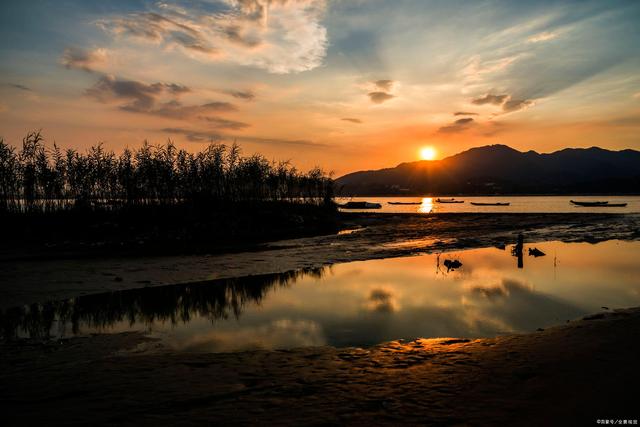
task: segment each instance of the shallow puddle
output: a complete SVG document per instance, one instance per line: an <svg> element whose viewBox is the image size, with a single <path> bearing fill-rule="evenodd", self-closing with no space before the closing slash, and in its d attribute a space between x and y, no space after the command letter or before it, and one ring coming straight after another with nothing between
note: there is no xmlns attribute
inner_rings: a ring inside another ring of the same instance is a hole
<svg viewBox="0 0 640 427"><path fill-rule="evenodd" d="M640 242L607 241L599 244L547 242L525 246L521 269L509 246L503 250L491 248L340 264L321 269L172 286L154 287L84 296L73 299L4 310L1 319L3 337L63 337L98 332L145 331L161 340L163 346L180 350L216 352L261 348L286 348L323 345L344 346L366 346L394 339L424 337L484 337L517 332L529 332L598 311L640 305ZM528 254L528 249L535 247L547 255L537 257ZM456 259L462 266L447 270Z"/></svg>

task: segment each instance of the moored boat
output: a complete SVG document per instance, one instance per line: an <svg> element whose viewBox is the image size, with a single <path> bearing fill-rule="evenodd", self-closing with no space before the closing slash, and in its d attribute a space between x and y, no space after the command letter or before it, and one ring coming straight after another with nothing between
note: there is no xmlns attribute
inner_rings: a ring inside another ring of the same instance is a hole
<svg viewBox="0 0 640 427"><path fill-rule="evenodd" d="M471 205L478 206L508 206L511 204L508 202L497 202L493 203L485 202L470 202Z"/></svg>
<svg viewBox="0 0 640 427"><path fill-rule="evenodd" d="M609 202L607 201L578 201L570 200L570 203L579 206L604 206L609 204Z"/></svg>
<svg viewBox="0 0 640 427"><path fill-rule="evenodd" d="M437 203L464 203L464 201L460 200L455 200L454 198L446 199L437 198L435 201Z"/></svg>
<svg viewBox="0 0 640 427"><path fill-rule="evenodd" d="M381 205L382 204L363 201L351 201L344 204L339 204L338 207L345 209L379 209L383 206Z"/></svg>
<svg viewBox="0 0 640 427"><path fill-rule="evenodd" d="M582 202L578 201L570 200L570 203L576 206L581 207L626 207L628 203L610 203L607 201L600 201Z"/></svg>
<svg viewBox="0 0 640 427"><path fill-rule="evenodd" d="M393 205L420 205L423 203L421 202L387 202L388 204Z"/></svg>

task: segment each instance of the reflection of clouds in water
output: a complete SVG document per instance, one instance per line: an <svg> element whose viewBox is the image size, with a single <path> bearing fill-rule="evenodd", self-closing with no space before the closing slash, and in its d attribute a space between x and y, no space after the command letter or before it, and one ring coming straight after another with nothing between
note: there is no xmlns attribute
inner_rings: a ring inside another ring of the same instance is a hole
<svg viewBox="0 0 640 427"><path fill-rule="evenodd" d="M486 286L472 285L465 286L466 292L462 297L462 302L467 312L468 319L472 322L479 322L488 324L501 325L500 331L515 331L522 332L579 317L589 311L558 297L537 292L531 284L525 282L507 278L503 278L500 283Z"/></svg>
<svg viewBox="0 0 640 427"><path fill-rule="evenodd" d="M464 319L468 335L478 337L490 337L500 334L518 332L507 320L489 315L483 310L469 305L464 312Z"/></svg>
<svg viewBox="0 0 640 427"><path fill-rule="evenodd" d="M396 298L395 298L392 290L384 288L377 288L372 290L371 289L366 305L368 310L377 312L382 313L392 313L398 310L399 307Z"/></svg>
<svg viewBox="0 0 640 427"><path fill-rule="evenodd" d="M187 351L219 352L256 349L272 349L314 346L321 346L326 344L326 339L322 327L318 322L306 320L278 319L263 325L252 327L242 327L225 331L217 330L211 330L211 332L193 336L182 342L174 341L176 349Z"/></svg>
<svg viewBox="0 0 640 427"><path fill-rule="evenodd" d="M514 258L506 251L483 249L440 254L440 263L446 258L458 258L465 266L444 276L436 273L436 254L430 255L338 264L332 270L304 271L183 285L142 289L82 297L51 305L44 304L39 312L32 307L21 309L5 331L15 327L49 330L55 317L65 319L68 335L75 320L83 334L102 329L106 332L152 329L169 347L194 351L229 351L256 348L280 348L313 345L364 346L400 338L433 337L479 337L511 332L525 332L579 317L604 305L612 307L637 304L640 286L624 269L611 268L609 261L613 255L621 259L618 264L637 265L638 244L618 247L616 242L595 245L573 244L536 244L543 252L563 254L560 274L555 275L552 258L527 259L524 270L517 270Z"/></svg>
<svg viewBox="0 0 640 427"><path fill-rule="evenodd" d="M525 282L507 278L503 278L500 284L486 286L480 285L475 285L468 287L469 291L473 294L480 295L486 298L491 299L508 297L513 291L526 291L533 292L533 286Z"/></svg>

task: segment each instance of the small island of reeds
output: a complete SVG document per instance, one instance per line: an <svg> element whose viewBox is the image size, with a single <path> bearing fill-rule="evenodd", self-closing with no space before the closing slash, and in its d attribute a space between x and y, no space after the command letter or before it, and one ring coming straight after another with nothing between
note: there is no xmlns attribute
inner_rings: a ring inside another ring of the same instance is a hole
<svg viewBox="0 0 640 427"><path fill-rule="evenodd" d="M189 252L210 251L264 241L334 230L337 226L337 211L333 200L333 181L320 167L302 173L287 161L273 162L258 154L244 157L239 146L212 143L194 154L178 148L170 141L162 145L143 144L140 148L123 150L119 155L98 143L83 153L73 149L62 150L56 143L48 147L41 132L35 131L25 136L19 149L0 139L0 214L2 218L3 250L22 248L60 252L71 250L142 252Z"/></svg>

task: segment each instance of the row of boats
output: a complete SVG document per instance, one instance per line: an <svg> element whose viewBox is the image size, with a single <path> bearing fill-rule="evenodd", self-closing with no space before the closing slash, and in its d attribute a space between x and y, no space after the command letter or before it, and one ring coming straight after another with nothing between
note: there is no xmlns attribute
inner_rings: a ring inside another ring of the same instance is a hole
<svg viewBox="0 0 640 427"><path fill-rule="evenodd" d="M484 202L470 202L471 205L480 206L508 206L511 204L507 202L494 202L490 203ZM456 204L465 203L465 200L457 200L453 198L444 199L438 198L434 200L436 203L451 204ZM419 205L423 202L387 202L388 204L393 205Z"/></svg>
<svg viewBox="0 0 640 427"><path fill-rule="evenodd" d="M607 201L580 201L570 200L570 203L576 206L583 207L626 207L628 203L610 203ZM363 201L350 201L346 203L337 205L341 208L346 209L379 209L383 206L379 203ZM470 202L471 205L476 206L509 206L510 202ZM452 198L436 198L434 203L453 204L465 203L465 201ZM421 205L423 202L414 202L390 201L389 200L388 205Z"/></svg>

